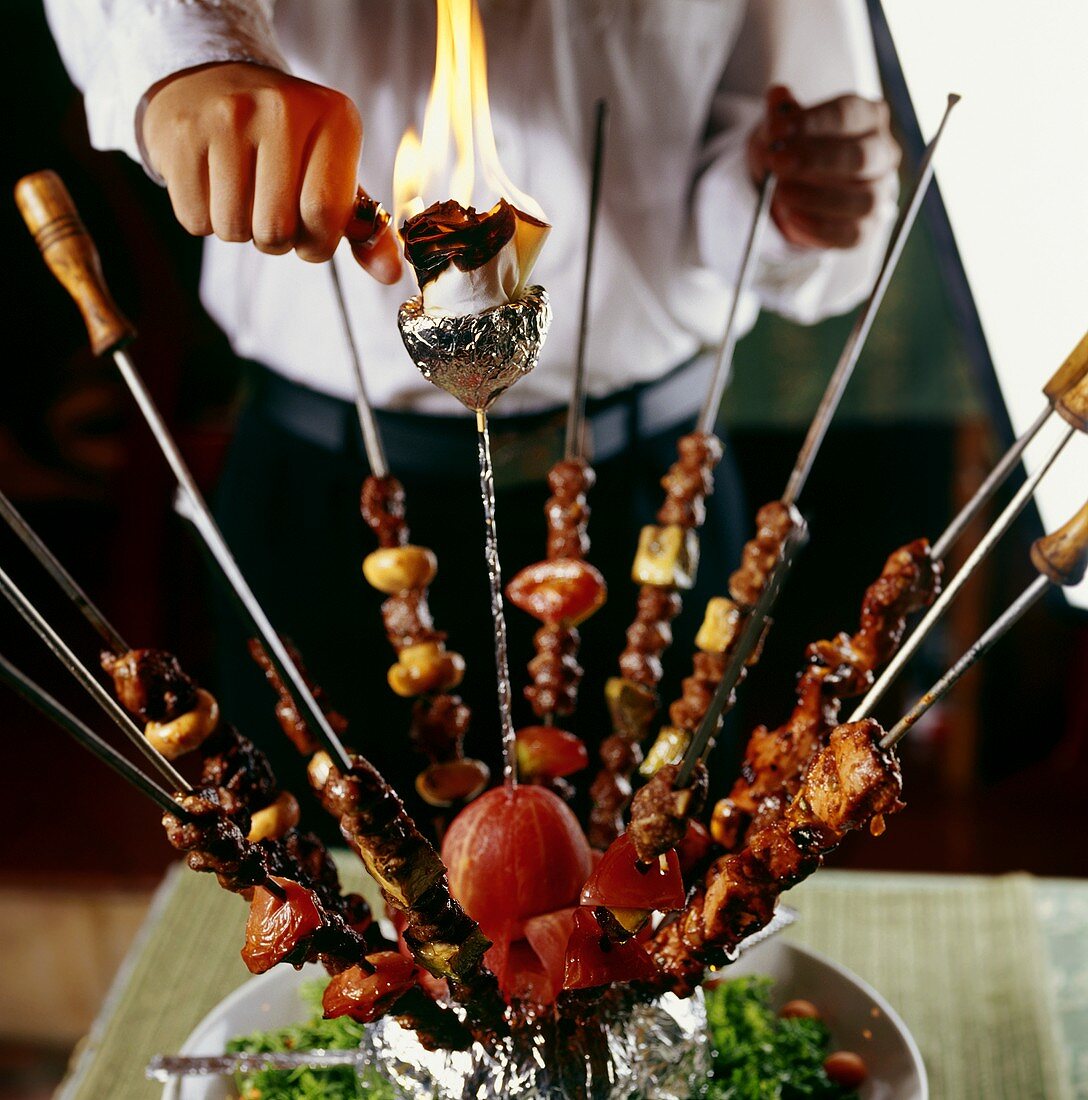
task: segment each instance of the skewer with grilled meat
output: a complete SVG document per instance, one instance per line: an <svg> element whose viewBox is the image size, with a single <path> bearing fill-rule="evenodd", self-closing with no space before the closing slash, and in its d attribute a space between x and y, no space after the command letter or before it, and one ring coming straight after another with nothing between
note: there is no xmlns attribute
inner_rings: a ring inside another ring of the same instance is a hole
<svg viewBox="0 0 1088 1100"><path fill-rule="evenodd" d="M590 788L591 805L588 834L592 846L606 849L623 829L622 814L631 795L630 775L642 760L641 746L658 707L657 688L663 673L661 657L672 641L671 622L681 610L681 591L692 587L698 562L698 530L705 518L705 497L713 491L713 472L722 456L722 443L712 434L694 432L678 440L678 458L661 481L667 496L656 517L657 525L643 528L631 575L639 587L636 617L627 632L627 643L619 659L620 676L608 680L606 690L613 730L600 749L602 767Z"/></svg>
<svg viewBox="0 0 1088 1100"><path fill-rule="evenodd" d="M460 654L445 649L446 634L435 629L427 599L427 589L437 572L437 560L431 550L410 544L403 487L394 476L367 476L361 489L360 508L364 520L374 533L380 547L365 558L362 569L368 582L387 596L381 609L387 636L399 659L389 670L388 681L394 693L406 698L417 697L412 714L411 736L413 747L429 761L417 778L416 787L421 797L432 806L447 807L470 800L481 792L489 780L489 771L482 761L464 758L463 741L472 715L459 696L451 693L464 676L464 661Z"/></svg>
<svg viewBox="0 0 1088 1100"><path fill-rule="evenodd" d="M863 693L872 681L874 672L890 658L904 633L907 616L930 604L940 587L941 565L930 556L928 541L918 538L890 554L879 577L865 591L858 630L852 635L842 633L809 646L805 654L807 664L797 684L797 704L787 722L772 731L760 725L751 734L740 774L729 795L715 806L710 828L715 840L726 849L735 848L754 816L775 813L794 793L808 763L838 719L841 700Z"/></svg>
<svg viewBox="0 0 1088 1100"><path fill-rule="evenodd" d="M877 836L884 830L884 817L901 809L902 777L894 752L879 747L884 732L874 720L838 725L810 762L801 785L780 816L766 827L750 830L744 848L720 857L708 871L704 882L679 920L656 934L651 952L675 991L686 994L702 981L706 966L725 962L741 941L770 922L779 894L811 875L848 832L867 826Z"/></svg>

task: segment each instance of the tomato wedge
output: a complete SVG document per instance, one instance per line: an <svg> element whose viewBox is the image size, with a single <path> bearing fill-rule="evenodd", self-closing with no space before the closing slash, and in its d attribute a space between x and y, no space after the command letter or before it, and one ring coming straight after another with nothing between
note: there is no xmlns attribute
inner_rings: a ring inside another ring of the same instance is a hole
<svg viewBox="0 0 1088 1100"><path fill-rule="evenodd" d="M525 937L543 966L551 984L551 997L547 1003L551 1002L562 988L567 945L573 930L575 908L571 907L532 918L525 922Z"/></svg>
<svg viewBox="0 0 1088 1100"><path fill-rule="evenodd" d="M672 911L683 908L686 898L677 852L671 849L662 857L647 864L640 861L628 834L622 834L608 849L586 882L580 897L582 906L604 905L611 909Z"/></svg>
<svg viewBox="0 0 1088 1100"><path fill-rule="evenodd" d="M517 758L519 773L528 779L540 777L557 778L569 775L587 767L589 762L588 751L583 741L571 733L550 726L530 726L517 731Z"/></svg>
<svg viewBox="0 0 1088 1100"><path fill-rule="evenodd" d="M388 951L366 955L366 961L375 969L369 973L357 964L334 976L323 994L324 1018L331 1019L346 1015L362 1023L369 1023L379 1018L402 996L416 984L416 965L398 952Z"/></svg>
<svg viewBox="0 0 1088 1100"><path fill-rule="evenodd" d="M699 822L693 819L689 821L687 831L677 851L681 873L686 878L697 868L705 862L710 853L713 846L713 841L708 830Z"/></svg>
<svg viewBox="0 0 1088 1100"><path fill-rule="evenodd" d="M605 602L607 591L604 578L596 568L581 559L558 558L530 565L518 572L507 586L507 596L516 606L544 623L574 626L588 618Z"/></svg>
<svg viewBox="0 0 1088 1100"><path fill-rule="evenodd" d="M621 943L611 941L603 933L591 910L581 906L574 914L573 929L567 947L564 972L563 989L567 990L597 987L616 982L630 982L652 980L659 970L647 951L634 939Z"/></svg>
<svg viewBox="0 0 1088 1100"><path fill-rule="evenodd" d="M306 939L322 925L322 918L314 894L292 880L274 876L269 880L279 888L279 895L263 886L254 887L246 929L246 941L241 954L248 969L255 974L263 973L284 960L301 962L305 955Z"/></svg>

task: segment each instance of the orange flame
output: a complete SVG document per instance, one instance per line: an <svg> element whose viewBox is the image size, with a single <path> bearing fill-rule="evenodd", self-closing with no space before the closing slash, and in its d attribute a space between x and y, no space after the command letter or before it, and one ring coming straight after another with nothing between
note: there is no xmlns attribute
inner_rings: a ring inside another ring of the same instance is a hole
<svg viewBox="0 0 1088 1100"><path fill-rule="evenodd" d="M475 204L485 209L500 197L541 221L548 221L536 200L513 185L499 161L492 125L488 93L486 48L482 23L476 0L437 0L436 56L434 74L424 117L422 137L411 127L405 132L396 155L393 184L395 223L399 225L424 209L428 201L452 198L465 207ZM487 192L477 191L477 176L481 176ZM451 167L451 139L454 156Z"/></svg>

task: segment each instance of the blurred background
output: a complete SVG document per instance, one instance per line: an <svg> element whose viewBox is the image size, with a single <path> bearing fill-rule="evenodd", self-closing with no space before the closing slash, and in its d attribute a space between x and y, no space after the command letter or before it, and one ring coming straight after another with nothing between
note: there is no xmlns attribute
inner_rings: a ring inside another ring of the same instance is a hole
<svg viewBox="0 0 1088 1100"><path fill-rule="evenodd" d="M937 534L1007 445L1009 427L993 373L972 353L929 220L915 230L806 494L814 538L790 581L768 649L744 701L743 725L784 720L804 644L855 624L860 597L892 549L914 537ZM206 576L190 536L171 512L172 482L109 363L93 360L77 312L46 271L11 201L0 205L0 233L6 262L6 356L0 412L0 486L130 640L177 650L197 676L215 687ZM77 1038L87 1030L172 854L148 805L6 691L1 696L5 758L0 830L0 1097L48 1094ZM909 808L880 841L852 837L835 857L836 866L1084 876L1088 861L1083 843L1088 753L1088 619L1057 596L1045 600L911 737L903 749ZM138 362L198 479L213 491L244 376L196 299L200 246L175 225L165 194L121 154L98 154L88 147L80 102L60 64L37 2L7 0L2 43L11 135L2 150L6 188L27 172L50 166L64 178L97 242L116 298L140 330ZM852 321L848 316L805 330L765 315L739 348L726 422L751 506L777 496ZM917 696L1032 578L1027 549L1042 527L1030 508L958 601L949 619L910 666L885 714ZM88 629L54 593L7 531L1 531L0 560L86 657L95 651ZM0 609L2 649L66 700L74 697L49 656L5 608ZM1030 363L1036 391L1069 348ZM671 674L682 676L687 654L678 645ZM989 507L988 522L1007 499L1010 488ZM1031 316L1021 316L1023 338L1032 339Z"/></svg>

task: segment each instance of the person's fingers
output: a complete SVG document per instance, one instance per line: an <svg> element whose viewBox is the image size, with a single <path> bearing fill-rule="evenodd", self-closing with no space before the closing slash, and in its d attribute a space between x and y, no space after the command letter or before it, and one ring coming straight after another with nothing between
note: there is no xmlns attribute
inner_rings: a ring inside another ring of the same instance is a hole
<svg viewBox="0 0 1088 1100"><path fill-rule="evenodd" d="M286 122L282 125L266 128L257 149L252 223L254 244L261 252L277 255L289 252L295 245L298 232L298 192L303 136L295 136Z"/></svg>
<svg viewBox="0 0 1088 1100"><path fill-rule="evenodd" d="M345 98L334 103L319 124L313 136L299 194L299 225L296 250L301 259L322 263L333 255L351 216L354 204L361 137L361 123L353 105Z"/></svg>
<svg viewBox="0 0 1088 1100"><path fill-rule="evenodd" d="M881 196L881 188L871 181L844 182L832 187L786 180L777 187L776 195L780 206L790 211L820 217L860 220L869 216L874 212Z"/></svg>
<svg viewBox="0 0 1088 1100"><path fill-rule="evenodd" d="M249 143L230 137L213 142L208 151L208 202L211 225L216 236L225 241L236 242L250 241L252 234L253 204L253 184L255 164L255 152Z"/></svg>
<svg viewBox="0 0 1088 1100"><path fill-rule="evenodd" d="M874 101L855 95L844 95L820 104L793 112L789 121L792 134L813 137L847 137L864 135L874 131L887 130L889 126L889 108L883 100Z"/></svg>
<svg viewBox="0 0 1088 1100"><path fill-rule="evenodd" d="M213 231L209 210L208 193L208 165L206 152L191 152L167 164L158 170L166 183L169 196L175 216L186 231L195 236L210 236Z"/></svg>
<svg viewBox="0 0 1088 1100"><path fill-rule="evenodd" d="M801 137L773 142L770 148L769 159L772 169L783 179L816 182L839 179L873 179L895 170L899 161L899 147L886 134L875 132L858 137L846 139Z"/></svg>
<svg viewBox="0 0 1088 1100"><path fill-rule="evenodd" d="M819 216L804 213L787 208L776 216L776 222L789 243L806 247L848 249L857 246L863 237L865 225L863 221Z"/></svg>
<svg viewBox="0 0 1088 1100"><path fill-rule="evenodd" d="M351 241L351 247L354 258L370 275L383 284L392 285L400 279L403 270L400 252L395 233L390 224L380 235L365 243Z"/></svg>

